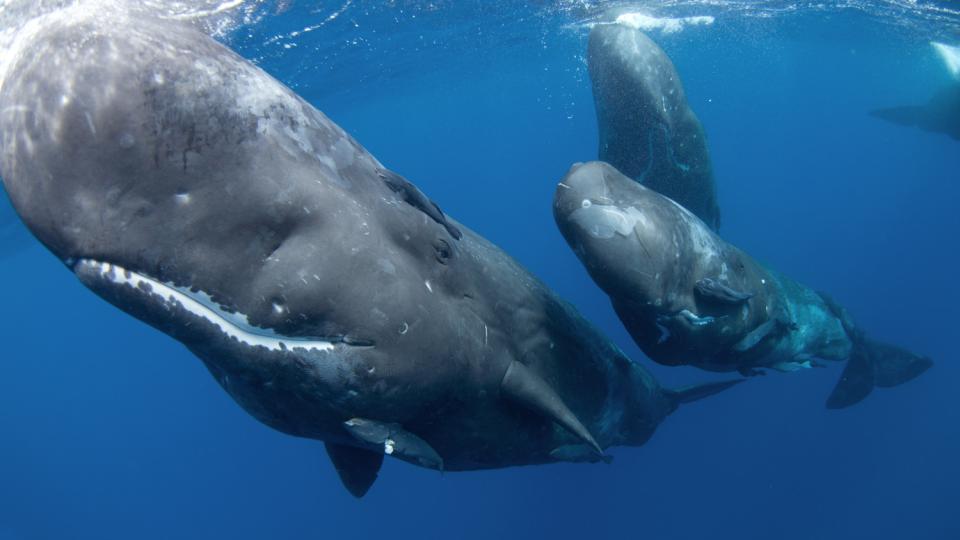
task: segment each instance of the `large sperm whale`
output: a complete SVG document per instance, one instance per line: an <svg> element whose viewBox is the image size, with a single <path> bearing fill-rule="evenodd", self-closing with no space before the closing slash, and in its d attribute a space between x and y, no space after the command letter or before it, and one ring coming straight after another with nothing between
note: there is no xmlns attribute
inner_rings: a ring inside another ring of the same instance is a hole
<svg viewBox="0 0 960 540"><path fill-rule="evenodd" d="M817 360L847 361L845 370L826 404L831 408L847 407L864 399L875 386L885 387L903 384L931 367L931 359L867 338L845 310L832 299L767 268L711 231L709 226L676 202L635 182L604 162L575 165L557 186L554 202L554 215L561 232L597 284L608 294L618 315L637 344L652 359L665 365L691 365L713 371L738 371L747 376L768 369L790 371L817 366Z"/></svg>
<svg viewBox="0 0 960 540"><path fill-rule="evenodd" d="M600 461L610 445L642 445L678 404L705 397L735 383L721 382L675 390L665 389L507 254L451 218L412 183L383 166L341 128L266 73L208 37L183 23L117 14L51 17L16 49L0 91L0 172L16 209L34 235L90 289L119 308L180 341L202 361L223 388L256 419L286 434L322 440L347 489L361 497L375 481L385 455L439 471L469 470L564 461Z"/></svg>

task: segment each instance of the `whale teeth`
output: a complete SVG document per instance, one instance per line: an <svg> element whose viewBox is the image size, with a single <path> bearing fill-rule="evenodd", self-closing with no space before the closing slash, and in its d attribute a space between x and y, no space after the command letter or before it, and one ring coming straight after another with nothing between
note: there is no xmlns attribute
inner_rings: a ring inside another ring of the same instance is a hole
<svg viewBox="0 0 960 540"><path fill-rule="evenodd" d="M178 306L195 316L215 325L224 335L248 346L264 348L275 351L301 350L322 352L334 350L335 344L331 339L284 336L271 329L254 326L246 315L227 309L213 301L211 296L194 288L179 287L130 270L118 265L89 259L80 259L74 266L74 271L82 281L91 278L120 287L128 287L146 294L152 295L168 306Z"/></svg>
<svg viewBox="0 0 960 540"><path fill-rule="evenodd" d="M501 392L503 396L522 405L547 416L588 445L599 455L603 456L603 451L587 429L566 405L549 384L521 363L512 361L505 374L501 384Z"/></svg>

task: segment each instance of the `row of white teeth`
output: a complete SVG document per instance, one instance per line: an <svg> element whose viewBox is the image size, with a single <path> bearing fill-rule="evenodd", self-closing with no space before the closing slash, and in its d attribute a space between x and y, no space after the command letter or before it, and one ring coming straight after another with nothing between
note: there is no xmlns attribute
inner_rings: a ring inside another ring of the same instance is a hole
<svg viewBox="0 0 960 540"><path fill-rule="evenodd" d="M264 347L270 350L279 351L303 349L309 351L330 351L335 347L332 341L313 339L293 338L281 335L270 329L262 328L250 324L247 316L239 313L232 313L223 309L204 292L196 292L159 281L116 265L83 258L77 264L78 269L82 267L96 271L101 277L118 285L131 287L136 290L159 296L169 305L178 305L189 312L214 324L225 335L251 347Z"/></svg>

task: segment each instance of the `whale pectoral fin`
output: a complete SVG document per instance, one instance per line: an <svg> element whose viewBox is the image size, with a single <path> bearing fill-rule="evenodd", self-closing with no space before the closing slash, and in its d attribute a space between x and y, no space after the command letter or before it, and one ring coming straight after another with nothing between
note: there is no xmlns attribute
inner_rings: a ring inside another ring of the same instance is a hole
<svg viewBox="0 0 960 540"><path fill-rule="evenodd" d="M359 448L329 443L325 443L326 450L344 486L354 497L361 498L365 495L376 480L383 461L383 454Z"/></svg>
<svg viewBox="0 0 960 540"><path fill-rule="evenodd" d="M549 384L524 365L513 360L507 370L501 383L501 394L510 400L546 416L567 430L585 443L599 455L603 456L603 451L586 428L566 405Z"/></svg>
<svg viewBox="0 0 960 540"><path fill-rule="evenodd" d="M826 405L828 409L836 409L848 407L861 401L871 393L875 383L875 374L874 367L865 348L855 345L837 384L828 398Z"/></svg>
<svg viewBox="0 0 960 540"><path fill-rule="evenodd" d="M747 301L755 294L736 290L721 282L710 278L704 278L697 281L695 287L695 291L703 298L718 303L737 305Z"/></svg>
<svg viewBox="0 0 960 540"><path fill-rule="evenodd" d="M738 342L733 345L733 349L738 352L745 352L755 347L764 339L773 332L777 324L776 319L770 319L759 325L751 331Z"/></svg>
<svg viewBox="0 0 960 540"><path fill-rule="evenodd" d="M391 455L427 468L443 471L443 459L426 441L395 423L387 423L360 418L353 418L343 423L346 430L359 441L378 449L384 454Z"/></svg>

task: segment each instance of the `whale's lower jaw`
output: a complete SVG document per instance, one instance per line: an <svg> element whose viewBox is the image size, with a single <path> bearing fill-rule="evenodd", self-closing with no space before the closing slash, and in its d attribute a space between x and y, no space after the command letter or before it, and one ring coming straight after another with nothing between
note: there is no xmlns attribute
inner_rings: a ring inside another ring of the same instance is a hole
<svg viewBox="0 0 960 540"><path fill-rule="evenodd" d="M137 293L169 309L179 308L186 311L190 316L214 325L223 335L249 347L261 347L275 351L302 349L306 351L333 351L336 339L290 337L281 335L270 329L255 327L248 322L247 316L234 312L230 312L215 303L207 294L175 286L113 264L89 259L81 259L74 264L74 271L85 284L96 292L106 288L128 289L125 293Z"/></svg>
<svg viewBox="0 0 960 540"><path fill-rule="evenodd" d="M179 341L204 362L218 383L250 414L268 426L291 435L325 440L342 429L340 425L351 400L343 368L373 347L348 344L340 338L301 338L284 336L271 330L248 325L245 315L224 311L204 294L183 289L113 264L89 259L80 259L71 266L79 280L94 292L118 308Z"/></svg>

